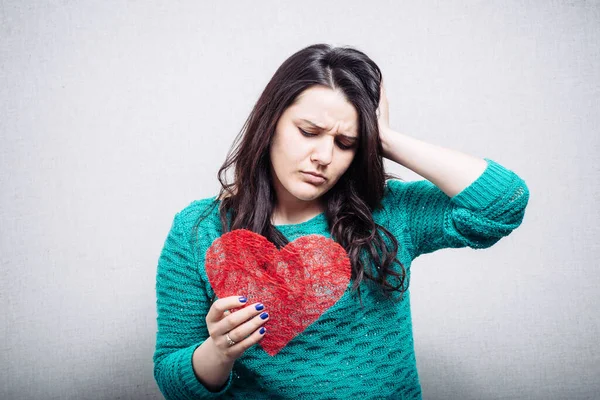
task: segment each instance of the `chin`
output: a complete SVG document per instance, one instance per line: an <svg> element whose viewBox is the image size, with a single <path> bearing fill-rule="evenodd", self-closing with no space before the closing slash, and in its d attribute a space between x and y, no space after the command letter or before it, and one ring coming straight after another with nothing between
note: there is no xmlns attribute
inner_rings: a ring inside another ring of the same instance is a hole
<svg viewBox="0 0 600 400"><path fill-rule="evenodd" d="M289 192L295 197L301 200L306 201L311 201L316 199L326 192L326 189L324 192L324 187L315 187L308 183L302 182L292 188Z"/></svg>

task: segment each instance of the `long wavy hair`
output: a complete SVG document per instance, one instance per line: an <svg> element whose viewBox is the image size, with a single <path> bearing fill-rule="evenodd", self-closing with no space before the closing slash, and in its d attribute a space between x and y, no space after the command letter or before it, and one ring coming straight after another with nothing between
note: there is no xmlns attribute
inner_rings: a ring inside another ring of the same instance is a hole
<svg viewBox="0 0 600 400"><path fill-rule="evenodd" d="M372 212L379 207L384 193L386 179L400 179L385 172L377 118L382 75L378 66L363 52L349 47L335 47L325 44L313 44L291 55L277 70L260 96L238 135L217 175L222 187L212 206L218 205L223 233L242 228L263 235L280 249L288 243L286 237L271 224L271 217L276 201L270 168L271 164L269 152L277 122L285 110L292 105L303 91L312 86L319 85L341 91L357 111L359 142L355 156L348 169L333 187L322 196L326 217L332 238L347 251L352 267L353 289L357 289L360 298L360 282L366 279L375 282L388 298L392 292L405 293L406 268L397 258L398 243L395 237L384 227L374 222ZM227 171L234 167L233 182L227 183ZM369 267L369 258L374 268ZM390 249L385 239L389 240Z"/></svg>

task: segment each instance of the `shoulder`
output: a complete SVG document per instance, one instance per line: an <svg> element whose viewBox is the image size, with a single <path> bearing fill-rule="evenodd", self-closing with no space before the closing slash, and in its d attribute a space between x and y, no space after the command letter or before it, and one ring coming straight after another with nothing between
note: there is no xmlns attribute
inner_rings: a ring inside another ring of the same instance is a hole
<svg viewBox="0 0 600 400"><path fill-rule="evenodd" d="M186 220L196 219L197 218L204 215L209 215L218 210L219 201L216 196L205 198L191 201L189 204L179 211L178 211L176 215L178 219L183 221Z"/></svg>
<svg viewBox="0 0 600 400"><path fill-rule="evenodd" d="M425 179L409 181L406 181L398 179L388 179L385 186L384 193L384 198L389 196L396 197L405 194L409 193L410 191L424 189L434 186L433 183Z"/></svg>
<svg viewBox="0 0 600 400"><path fill-rule="evenodd" d="M385 184L384 193L384 200L389 196L397 194L406 188L407 182L399 179L388 179Z"/></svg>
<svg viewBox="0 0 600 400"><path fill-rule="evenodd" d="M387 179L381 204L384 209L406 207L405 203L410 201L414 194L421 192L425 192L434 188L435 187L430 181L426 180L406 181L398 179Z"/></svg>
<svg viewBox="0 0 600 400"><path fill-rule="evenodd" d="M393 214L396 214L399 207L399 200L409 184L408 182L397 179L388 179L385 183L383 195L379 206L372 214L377 223L387 223Z"/></svg>
<svg viewBox="0 0 600 400"><path fill-rule="evenodd" d="M435 185L427 180L406 181L399 179L388 179L385 184L383 196L379 207L373 213L374 219L379 223L384 223L396 225L409 218L413 215L417 209L421 209L432 201L435 203L436 196L439 191Z"/></svg>
<svg viewBox="0 0 600 400"><path fill-rule="evenodd" d="M219 201L216 196L213 196L192 201L175 215L174 224L183 234L189 238L195 238L209 241L214 237L218 237L221 233L221 224L219 210Z"/></svg>

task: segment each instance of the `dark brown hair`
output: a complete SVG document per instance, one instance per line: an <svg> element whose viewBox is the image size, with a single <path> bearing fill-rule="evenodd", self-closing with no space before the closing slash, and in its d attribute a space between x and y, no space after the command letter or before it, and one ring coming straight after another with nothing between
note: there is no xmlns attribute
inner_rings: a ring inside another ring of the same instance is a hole
<svg viewBox="0 0 600 400"><path fill-rule="evenodd" d="M217 174L222 187L213 205L218 205L223 232L243 228L261 234L280 248L289 243L284 235L270 223L276 200L270 170L271 163L269 151L277 122L285 110L292 105L303 91L314 85L320 85L341 91L357 111L359 141L356 154L349 168L333 187L322 196L331 237L347 251L352 265L353 290L366 278L378 284L386 295L398 291L402 295L407 271L397 258L398 242L388 230L374 222L371 212L381 204L386 179L398 178L385 172L376 111L379 104L382 75L378 66L363 52L349 47L335 47L325 44L315 44L302 49L291 56L278 68L259 98ZM226 172L234 166L234 182L227 183ZM391 249L387 247L384 236L390 241ZM396 262L400 267L400 272L392 265ZM371 259L374 269L367 266Z"/></svg>

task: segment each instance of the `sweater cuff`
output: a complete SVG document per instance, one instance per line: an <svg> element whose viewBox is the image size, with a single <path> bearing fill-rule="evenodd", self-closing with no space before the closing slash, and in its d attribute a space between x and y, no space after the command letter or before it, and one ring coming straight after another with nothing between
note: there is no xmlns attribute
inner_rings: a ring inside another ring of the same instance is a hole
<svg viewBox="0 0 600 400"><path fill-rule="evenodd" d="M479 210L484 209L491 205L497 199L505 194L515 179L515 174L501 165L490 159L485 158L488 165L482 174L470 185L462 191L451 198L452 202L459 206L475 210Z"/></svg>
<svg viewBox="0 0 600 400"><path fill-rule="evenodd" d="M230 372L227 382L220 391L214 392L205 387L203 383L199 381L195 374L193 369L192 358L195 349L201 345L199 343L198 345L190 347L181 352L179 362L176 364L181 366L180 373L184 386L194 398L217 398L225 393L230 387L232 379L232 372Z"/></svg>

